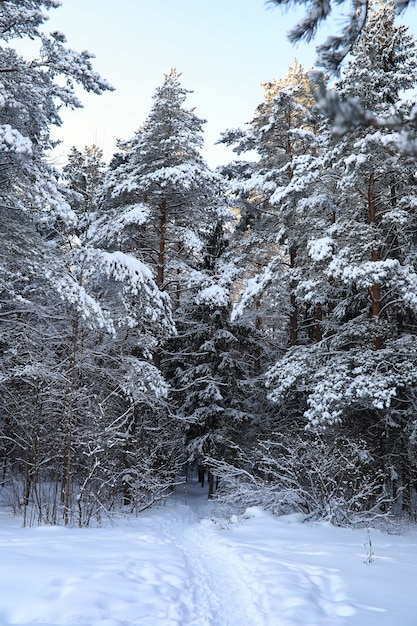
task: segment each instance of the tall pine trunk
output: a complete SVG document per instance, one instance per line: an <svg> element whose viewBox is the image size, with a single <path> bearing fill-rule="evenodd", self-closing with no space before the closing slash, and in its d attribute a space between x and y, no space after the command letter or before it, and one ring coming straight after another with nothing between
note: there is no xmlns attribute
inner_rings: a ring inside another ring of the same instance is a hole
<svg viewBox="0 0 417 626"><path fill-rule="evenodd" d="M73 447L74 425L74 400L75 388L76 366L76 353L78 346L78 319L76 315L73 322L73 332L71 349L70 370L70 385L68 403L67 439L66 445L65 464L65 478L63 498L64 502L64 522L66 526L69 522L70 518L71 499L73 464Z"/></svg>
<svg viewBox="0 0 417 626"><path fill-rule="evenodd" d="M157 276L157 284L160 289L162 289L164 281L165 260L166 246L166 232L167 210L167 205L166 200L163 200L160 205L159 228L159 240L158 253Z"/></svg>
<svg viewBox="0 0 417 626"><path fill-rule="evenodd" d="M369 215L369 223L374 231L375 231L377 225L377 218L376 203L374 191L374 186L375 180L373 172L369 178L367 199ZM370 287L369 292L371 300L371 312L373 320L378 323L381 310L381 293L380 284L376 282ZM379 259L379 252L375 241L371 253L371 261L376 263ZM374 340L374 346L377 350L381 348L382 342L381 336L377 335ZM375 232L371 235L375 240Z"/></svg>
<svg viewBox="0 0 417 626"><path fill-rule="evenodd" d="M293 346L297 343L298 337L298 307L296 297L293 291L296 285L295 281L293 279L290 286L291 290L290 301L291 308L290 317L290 342ZM296 247L290 247L290 267L292 270L295 266L297 251Z"/></svg>

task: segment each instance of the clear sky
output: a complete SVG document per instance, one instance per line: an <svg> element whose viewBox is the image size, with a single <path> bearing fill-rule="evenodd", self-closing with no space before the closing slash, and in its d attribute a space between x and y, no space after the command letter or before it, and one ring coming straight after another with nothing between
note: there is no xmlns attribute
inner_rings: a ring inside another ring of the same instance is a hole
<svg viewBox="0 0 417 626"><path fill-rule="evenodd" d="M182 73L181 81L184 87L193 91L185 105L196 108L197 115L207 120L204 130L205 146L204 155L211 166L230 160L234 154L224 147L213 147L221 132L231 127L240 127L250 119L257 104L262 101L263 93L260 83L283 76L295 56L308 68L314 63L315 45L294 47L286 40L286 34L297 18L293 12L285 15L282 9L268 7L263 0L61 0L63 6L51 11L47 30L58 29L66 34L69 46L77 50L87 49L96 55L94 66L117 90L100 96L79 92L85 109L63 113L64 125L53 135L64 140L57 153L60 157L66 155L73 144L80 148L95 143L103 149L107 159L113 154L116 138L126 139L132 136L147 116L156 87L163 82L163 76L172 66Z"/></svg>
<svg viewBox="0 0 417 626"><path fill-rule="evenodd" d="M126 139L131 137L145 119L151 106L153 93L172 66L182 73L181 83L193 92L187 102L187 106L196 108L197 116L206 119L204 156L212 167L229 160L234 156L228 148L213 145L222 131L232 127L240 127L250 120L257 105L263 98L262 82L285 76L288 67L296 56L306 69L314 66L315 46L324 36L312 44L295 47L288 42L286 34L299 18L293 11L285 13L283 9L266 4L265 0L61 0L63 6L50 12L49 30L57 29L66 34L69 46L77 50L87 49L96 55L94 68L117 89L101 96L79 93L85 109L63 113L64 125L54 135L64 140L57 153L62 159L73 144L80 149L95 142L103 149L107 159L113 154L116 138Z"/></svg>

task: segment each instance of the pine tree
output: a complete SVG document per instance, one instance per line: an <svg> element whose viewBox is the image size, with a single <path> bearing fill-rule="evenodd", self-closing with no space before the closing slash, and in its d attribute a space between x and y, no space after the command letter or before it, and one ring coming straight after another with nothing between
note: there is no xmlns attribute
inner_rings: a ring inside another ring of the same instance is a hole
<svg viewBox="0 0 417 626"><path fill-rule="evenodd" d="M269 294L271 309L276 308L277 301L285 299L283 285L287 283L285 276L288 272L288 265L293 269L302 237L303 219L290 204L280 205L271 201L279 190L288 186L294 174L294 163L297 158L307 158L315 152L315 120L309 110L315 101L308 76L298 62L294 61L285 78L264 84L265 100L257 108L247 131L227 131L223 136L223 141L229 144L236 144L235 151L240 153L255 149L259 156L258 160L238 166L226 167L224 173L232 177L232 188L235 192L240 215L237 244L239 248L244 250L242 257L252 272L247 288L242 295L242 304L254 304L262 312L261 299L265 305ZM284 314L289 318L289 336L292 343L297 342L298 318L297 304L293 290L287 297L290 302L281 309L279 321L271 319L268 323L270 328L275 325L281 327ZM237 176L232 172L233 168L237 169ZM251 295L256 292L257 298Z"/></svg>
<svg viewBox="0 0 417 626"><path fill-rule="evenodd" d="M345 13L347 21L338 35L331 34L324 43L317 47L318 56L316 64L323 67L328 71L335 73L339 70L342 63L360 37L364 28L368 26L370 9L372 5L371 0L353 0L349 5L349 10ZM335 4L343 4L343 0L336 3L320 1L307 2L307 10L305 15L288 34L291 42L298 42L304 39L308 42L314 38L318 28L330 17ZM285 4L296 6L301 4L300 0L268 0L269 4L281 5ZM409 5L409 0L396 0L395 4L397 9L401 11Z"/></svg>
<svg viewBox="0 0 417 626"><path fill-rule="evenodd" d="M100 201L99 197L105 176L106 166L103 160L103 151L94 144L85 148L83 153L73 147L70 153L66 164L63 169L63 176L69 196L68 200L78 219L77 228L79 232L88 235L89 231L89 227L97 218L97 212L99 208Z"/></svg>
<svg viewBox="0 0 417 626"><path fill-rule="evenodd" d="M412 456L414 428L410 415L415 405L414 383L415 305L415 248L414 225L415 188L413 159L398 151L392 132L359 128L338 139L332 138L329 131L321 147L322 152L306 166L302 163L288 188L280 190L271 201L296 204L300 212L310 205L309 234L304 255L298 257L298 273L297 298L309 306L320 303L323 316L321 321L322 335L315 344L299 346L290 351L270 373L271 395L282 407L297 403L312 429L334 428L368 440L375 464L375 471L382 469L386 489L401 503L401 487L409 494L403 506L410 511L412 480L416 466ZM415 81L416 47L406 28L394 26L394 7L383 4L375 9L339 84L340 99L349 98L353 91L383 117L405 115L410 105L401 96Z"/></svg>
<svg viewBox="0 0 417 626"><path fill-rule="evenodd" d="M75 94L76 84L98 94L112 87L91 68L92 55L87 52L78 53L65 47L65 36L57 32L46 35L39 29L47 19L45 11L60 5L53 0L24 0L1 3L0 20L2 68L0 86L0 199L3 228L1 252L1 367L2 403L1 441L4 453L4 477L15 482L16 501L22 505L25 512L30 499L38 508L39 520L46 514L56 519L52 510L59 500L48 494L51 508L46 507L43 490L63 479L55 470L61 464L64 433L62 429L64 415L69 418L68 392L63 348L68 334L67 317L60 296L64 295L67 302L85 303L84 315L100 314L98 307L90 308L83 290L73 291L70 274L66 271L62 235L69 225L75 225L76 216L66 200L56 172L48 165L47 152L53 145L50 136L50 125L60 125L59 109L63 106L74 107L82 106ZM27 37L38 44L37 58L25 59L13 48L14 41ZM97 323L105 322L105 318L98 316Z"/></svg>
<svg viewBox="0 0 417 626"><path fill-rule="evenodd" d="M214 217L220 211L218 195L221 189L221 179L209 169L199 152L203 142L201 133L204 120L199 119L193 110L183 108L188 92L180 83L180 75L173 68L154 94L154 103L145 122L133 138L125 142L119 142L120 152L115 155L106 181L107 203L114 217L112 228L106 231L111 222L106 218L103 235L110 245L117 245L136 254L156 271L156 282L161 289L166 289L177 304L180 298L181 284L191 268L195 266L203 245L202 236Z"/></svg>
<svg viewBox="0 0 417 626"><path fill-rule="evenodd" d="M231 217L221 193L224 185L222 179L208 168L200 153L202 142L201 130L204 122L184 106L188 91L180 85L180 75L172 69L155 93L153 106L143 125L131 140L119 144L121 151L114 156L105 180L103 206L92 237L92 244L111 250L117 249L144 262L151 268L162 297L169 294L177 311L175 318L180 317L193 286L201 281L200 268L205 242L212 228L212 222ZM134 461L133 453L138 454L138 447L135 443L139 432L140 416L130 431L129 444L130 464L126 475L133 476L139 465L143 468L164 440L175 442L179 420L171 418L161 425L167 414L156 403L146 419L148 432L152 432L149 427L149 419L154 420L153 430L156 434L155 443L150 443L140 462ZM149 346L147 353L153 355L153 363L159 368L160 344L157 340L153 346ZM170 457L166 447L158 462ZM183 458L180 452L175 462ZM157 476L157 467L152 472Z"/></svg>
<svg viewBox="0 0 417 626"><path fill-rule="evenodd" d="M68 196L79 218L76 230L68 232L66 250L68 271L72 279L70 284L62 279L64 295L71 289L75 292L68 314L72 316L72 338L69 344L70 362L77 365L71 369L72 388L70 405L73 418L71 434L73 452L67 464L74 464L74 476L65 488L66 509L73 505L72 493L79 491L77 498L79 520L86 523L99 504L106 506L123 502L139 509L162 495L174 482L176 460L171 454L176 445L176 434L169 428L166 403L167 385L153 363L153 356L164 337L174 332L170 300L167 294L161 293L154 281L151 270L135 257L117 250L103 250L94 244L96 225L103 213L98 199L104 175L100 151L92 147L81 153L73 148L64 172L68 185ZM87 303L96 309L95 315L85 316ZM88 402L88 396L94 396L95 403ZM100 498L94 501L94 492L99 492ZM100 440L100 447L92 444ZM86 458L90 463L81 463Z"/></svg>

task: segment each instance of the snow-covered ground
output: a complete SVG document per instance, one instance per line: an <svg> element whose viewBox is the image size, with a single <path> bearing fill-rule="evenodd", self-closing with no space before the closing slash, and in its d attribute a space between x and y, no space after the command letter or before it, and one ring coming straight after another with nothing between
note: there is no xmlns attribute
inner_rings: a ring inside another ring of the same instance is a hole
<svg viewBox="0 0 417 626"><path fill-rule="evenodd" d="M417 626L417 528L393 536L371 530L374 563L366 563L369 552L367 531L336 528L326 524L303 524L294 516L275 518L258 509L251 509L244 516L232 518L227 524L217 521L216 504L207 502L198 485L188 485L163 505L133 518L119 520L117 526L94 529L69 529L57 527L20 528L18 521L3 512L0 519L0 626L31 624L46 626L68 625L87 626L410 626Z"/></svg>

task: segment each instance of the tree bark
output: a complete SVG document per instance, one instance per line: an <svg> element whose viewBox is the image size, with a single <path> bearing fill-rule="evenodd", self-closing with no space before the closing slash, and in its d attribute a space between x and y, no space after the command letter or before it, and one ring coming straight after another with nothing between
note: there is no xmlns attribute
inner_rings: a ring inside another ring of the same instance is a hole
<svg viewBox="0 0 417 626"><path fill-rule="evenodd" d="M208 493L208 499L210 499L213 497L214 493L214 476L210 470L208 473L208 482L209 486Z"/></svg>
<svg viewBox="0 0 417 626"><path fill-rule="evenodd" d="M296 297L292 290L295 286L295 282L291 280L291 289L290 302L291 306L290 321L290 342L293 346L297 343L298 335L298 309ZM294 246L290 250L290 266L292 270L295 266L295 262L297 254L297 250Z"/></svg>
<svg viewBox="0 0 417 626"><path fill-rule="evenodd" d="M323 321L323 309L321 304L317 304L315 308L315 339L317 343L321 341L323 338L322 319Z"/></svg>
<svg viewBox="0 0 417 626"><path fill-rule="evenodd" d="M164 281L165 258L166 246L166 227L167 209L166 200L163 200L160 206L160 213L159 236L158 263L157 266L157 285L159 289L163 289L162 288Z"/></svg>
<svg viewBox="0 0 417 626"><path fill-rule="evenodd" d="M76 355L78 339L78 321L76 316L73 322L72 350L70 368L70 385L68 407L67 441L65 477L64 494L64 523L66 526L69 522L70 500L72 484L72 470L73 452L72 448L73 444L74 410L75 378L76 374Z"/></svg>
<svg viewBox="0 0 417 626"><path fill-rule="evenodd" d="M370 175L368 187L368 200L369 220L369 224L375 228L376 227L377 219L376 202L373 187L374 187L375 179L373 174ZM372 317L377 323L381 310L381 302L380 283L374 283L369 290L371 301L371 309ZM371 261L376 263L379 259L379 252L375 244L371 252ZM381 348L382 340L380 336L376 336L374 340L374 346L377 350Z"/></svg>

